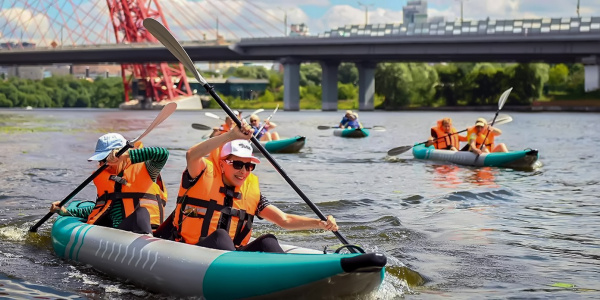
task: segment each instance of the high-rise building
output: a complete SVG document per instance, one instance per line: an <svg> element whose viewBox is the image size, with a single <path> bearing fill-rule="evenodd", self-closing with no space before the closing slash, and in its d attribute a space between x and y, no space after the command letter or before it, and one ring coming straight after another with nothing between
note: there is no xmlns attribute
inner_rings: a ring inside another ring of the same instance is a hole
<svg viewBox="0 0 600 300"><path fill-rule="evenodd" d="M407 25L408 24L418 24L427 22L427 1L421 0L416 0L414 1L407 1L407 5L403 7L403 23Z"/></svg>
<svg viewBox="0 0 600 300"><path fill-rule="evenodd" d="M303 23L299 23L301 24L292 24L290 27L290 31L289 36L308 36L309 34L309 28Z"/></svg>

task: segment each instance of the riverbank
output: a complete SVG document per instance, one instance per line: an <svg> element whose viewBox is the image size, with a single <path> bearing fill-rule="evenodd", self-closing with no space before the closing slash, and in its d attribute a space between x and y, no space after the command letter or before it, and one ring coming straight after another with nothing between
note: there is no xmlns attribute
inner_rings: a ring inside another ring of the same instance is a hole
<svg viewBox="0 0 600 300"><path fill-rule="evenodd" d="M534 101L530 106L510 105L505 105L502 110L504 111L527 112L600 112L600 100L595 100L565 100L543 101ZM418 107L405 107L394 111L497 111L498 105L470 106L459 105L461 106ZM250 101L237 101L229 106L235 109L255 109L259 108L272 109L278 105L283 108L283 101L266 102ZM357 110L358 104L357 100L338 100L338 110L346 110L348 109ZM300 110L318 110L322 107L313 103L308 103L304 101L300 101ZM216 108L216 105L209 108Z"/></svg>

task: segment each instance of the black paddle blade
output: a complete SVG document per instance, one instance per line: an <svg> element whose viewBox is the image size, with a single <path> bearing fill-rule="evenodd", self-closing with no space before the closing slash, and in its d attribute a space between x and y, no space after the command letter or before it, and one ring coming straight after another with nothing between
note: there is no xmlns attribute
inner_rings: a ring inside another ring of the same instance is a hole
<svg viewBox="0 0 600 300"><path fill-rule="evenodd" d="M318 129L323 130L335 128L340 128L337 126L332 126L320 125L319 124Z"/></svg>
<svg viewBox="0 0 600 300"><path fill-rule="evenodd" d="M402 147L397 147L389 150L387 153L390 156L395 156L403 153L411 149L414 146L400 146Z"/></svg>
<svg viewBox="0 0 600 300"><path fill-rule="evenodd" d="M210 130L213 128L202 124L194 123L192 124L192 128L199 130Z"/></svg>

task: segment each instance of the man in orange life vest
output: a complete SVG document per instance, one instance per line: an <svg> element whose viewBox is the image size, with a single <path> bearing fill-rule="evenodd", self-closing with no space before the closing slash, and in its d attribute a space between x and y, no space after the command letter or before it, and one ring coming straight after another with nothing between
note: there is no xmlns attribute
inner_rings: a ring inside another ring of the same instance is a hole
<svg viewBox="0 0 600 300"><path fill-rule="evenodd" d="M320 229L337 231L338 227L333 216L328 216L326 221L308 217L284 213L264 197L259 188L258 178L252 172L260 160L252 155L252 145L248 141L252 136L252 127L245 123L242 128L236 127L226 133L192 146L186 153L187 167L183 174L173 219L174 235L175 240L205 247L226 250L277 252L283 252L274 235L270 234L263 235L248 244L251 235L253 220L255 216L269 221L283 228L293 230Z"/></svg>
<svg viewBox="0 0 600 300"><path fill-rule="evenodd" d="M452 120L449 118L444 118L437 121L437 126L431 128L431 136L425 145L427 147L434 145L435 149L458 151L460 141L467 141L467 137L458 135L456 129L452 125Z"/></svg>
<svg viewBox="0 0 600 300"><path fill-rule="evenodd" d="M97 197L95 207L89 206L67 210L64 206L60 208L59 214L87 218L89 224L102 225L138 233L148 234L163 221L164 209L167 199L167 193L160 177L160 171L166 163L170 152L165 148L157 147L142 148L141 143L135 145L137 149L129 149L119 157L115 155L127 142L123 136L117 133L109 133L100 137L97 142L95 154L87 160L92 161L99 161L106 160L108 167L93 180L97 190ZM57 212L60 201L55 201L51 207L51 212Z"/></svg>
<svg viewBox="0 0 600 300"><path fill-rule="evenodd" d="M507 147L502 143L495 145L494 142L495 137L500 135L503 133L500 129L489 126L484 118L477 118L475 126L469 128L467 136L468 136L469 151L479 155L483 153L498 152L508 152ZM485 138L485 147L481 148L482 143L484 143Z"/></svg>

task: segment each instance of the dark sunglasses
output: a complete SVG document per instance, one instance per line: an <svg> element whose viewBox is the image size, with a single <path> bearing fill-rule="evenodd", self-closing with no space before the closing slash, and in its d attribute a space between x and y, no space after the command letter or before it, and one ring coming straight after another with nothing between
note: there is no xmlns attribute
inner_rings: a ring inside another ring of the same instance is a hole
<svg viewBox="0 0 600 300"><path fill-rule="evenodd" d="M232 165L234 169L239 170L243 168L245 165L246 170L248 171L252 171L255 169L256 165L256 164L248 162L249 163L244 163L243 161L231 160L225 160L228 164Z"/></svg>

